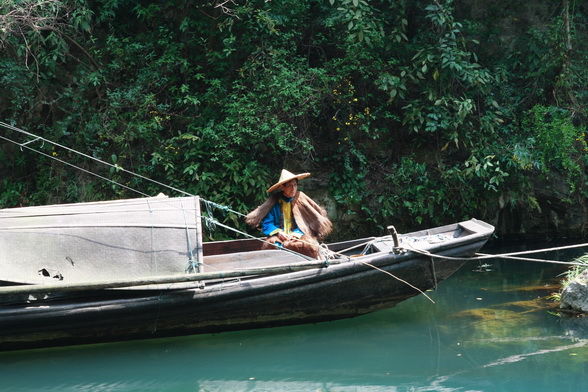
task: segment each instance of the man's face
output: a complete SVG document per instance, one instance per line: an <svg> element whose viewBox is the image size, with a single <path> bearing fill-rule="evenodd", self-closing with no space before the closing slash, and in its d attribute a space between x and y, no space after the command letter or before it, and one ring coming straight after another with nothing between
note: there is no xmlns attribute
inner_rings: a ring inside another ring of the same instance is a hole
<svg viewBox="0 0 588 392"><path fill-rule="evenodd" d="M282 185L282 190L284 195L289 198L294 197L297 191L297 180L292 180L287 183Z"/></svg>

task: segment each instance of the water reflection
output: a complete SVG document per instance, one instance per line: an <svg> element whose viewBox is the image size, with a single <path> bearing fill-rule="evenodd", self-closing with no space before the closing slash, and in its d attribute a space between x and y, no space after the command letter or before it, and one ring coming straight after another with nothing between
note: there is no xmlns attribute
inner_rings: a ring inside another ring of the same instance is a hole
<svg viewBox="0 0 588 392"><path fill-rule="evenodd" d="M438 290L429 293L435 305L422 296L407 301L392 309L354 319L311 325L147 341L4 353L0 354L0 387L2 391L336 391L544 391L574 391L585 384L584 375L588 368L588 340L580 321L564 320L553 313L553 303L545 297L557 289L558 276L564 267L522 262L492 261L491 271L479 272L479 263L469 263L455 275L441 284Z"/></svg>

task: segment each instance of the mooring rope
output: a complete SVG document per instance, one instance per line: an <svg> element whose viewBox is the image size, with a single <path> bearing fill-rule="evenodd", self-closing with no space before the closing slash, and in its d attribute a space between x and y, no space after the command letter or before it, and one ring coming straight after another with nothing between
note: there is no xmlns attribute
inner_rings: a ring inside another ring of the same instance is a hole
<svg viewBox="0 0 588 392"><path fill-rule="evenodd" d="M2 139L15 144L54 160L59 162L65 165L69 166L86 173L97 177L105 181L110 182L116 185L126 189L140 194L143 196L151 197L149 195L125 185L103 176L80 167L51 155L35 149L27 145L30 142L22 143L18 142L0 135L0 139ZM0 122L0 125L4 125L4 124Z"/></svg>
<svg viewBox="0 0 588 392"><path fill-rule="evenodd" d="M7 141L34 152L90 175L100 178L100 179L138 194L145 197L152 197L150 195L121 183L61 159L56 156L49 154L29 146L29 144L38 141L46 142L60 148L107 166L114 169L153 183L186 196L195 197L195 195L185 191L134 172L123 168L122 166L112 164L102 160L45 138L0 121L0 125L11 130L35 138L26 142L22 143L0 135L0 139ZM231 208L200 197L200 200L206 205L208 213L212 207L244 217L244 214ZM213 225L218 222L211 215L211 218L203 217L207 222Z"/></svg>
<svg viewBox="0 0 588 392"><path fill-rule="evenodd" d="M138 190L63 160L53 155L45 153L29 145L39 141L47 143L107 166L117 171L123 172L186 196L196 197L193 194L126 169L118 165L109 163L100 159L81 152L6 123L0 121L0 126L33 138L23 143L11 139L0 135L0 139L10 142L37 153L71 167L146 197L152 196ZM585 264L579 263L516 257L520 255L525 255L535 253L569 249L588 246L588 244L577 244L568 246L494 255L478 253L471 257L457 257L445 256L412 247L399 249L413 252L425 255L435 259L441 259L467 261L495 258L532 261L567 265L572 266L585 266ZM245 215L226 206L199 197L201 201L205 203L207 211L210 216L200 216L196 218L204 219L207 225L221 227L246 237L267 243L263 238L259 238L235 228L221 223L213 217L210 207L212 207L241 216ZM385 273L406 284L423 294L433 303L435 302L418 288L388 272L368 263L360 261L365 265ZM329 257L325 257L325 266L328 266L328 260L334 256L349 257L341 253L329 251ZM308 260L314 259L286 248L281 249L303 257ZM321 245L308 243L309 245L321 247Z"/></svg>
<svg viewBox="0 0 588 392"><path fill-rule="evenodd" d="M571 266L588 266L585 263L569 262L541 259L517 257L515 256L520 255L565 250L583 247L588 247L588 243L584 243L580 244L576 244L572 245L541 249L501 254L495 254L475 253L474 256L466 257L459 257L445 256L431 253L428 251L412 247L408 248L400 248L407 251L411 251L431 257L441 259L459 261L476 261L495 258L502 259L510 259L524 261L529 261L545 263L559 264Z"/></svg>
<svg viewBox="0 0 588 392"><path fill-rule="evenodd" d="M29 146L29 144L39 140L66 150L114 169L153 183L184 195L193 197L197 196L190 193L169 185L152 179L126 169L120 166L111 164L100 159L78 151L63 145L0 121L0 125L11 130L35 138L32 140L22 143L0 135L1 139L5 140L54 160L78 170L97 177L105 181L113 184L146 197L152 197L150 195L108 178L68 162ZM212 216L208 217L203 215L197 218L204 219L209 228L219 226L243 236L263 242L268 243L262 238L256 237L245 232L221 223L213 217L210 207L214 207L221 210L235 214L242 217L247 215L234 210L230 207L213 202L200 197L200 199L206 206L207 212ZM314 259L294 251L284 248L280 248L303 257L309 260ZM320 247L320 245L312 244L308 244L312 246ZM276 247L277 245L271 244Z"/></svg>
<svg viewBox="0 0 588 392"><path fill-rule="evenodd" d="M141 191L76 165L61 159L56 156L49 154L29 146L29 144L40 140L61 148L114 169L145 180L168 189L182 194L186 196L194 197L197 196L177 188L152 179L132 171L125 169L120 166L111 164L100 159L78 151L68 147L23 130L0 121L0 125L9 129L36 138L22 143L0 135L0 139L7 141L51 159L85 173L96 177L106 182L109 182L115 185L145 197L153 197ZM205 199L201 197L199 198L207 207L211 206L221 210L230 212L240 216L245 216L245 215L228 207ZM220 223L212 217L200 216L212 225ZM241 234L247 234L239 232Z"/></svg>
<svg viewBox="0 0 588 392"><path fill-rule="evenodd" d="M89 155L23 130L0 121L0 125L12 130L34 138L35 139L20 143L0 135L2 139L18 145L32 151L84 172L88 174L93 175L103 180L137 193L143 196L150 197L149 195L125 185L65 161L54 156L33 148L28 145L40 140L48 143L83 157L123 172L185 195L194 197L195 195L128 170L120 166L111 164L95 157ZM227 225L221 223L213 217L210 207L214 207L241 216L245 215L226 206L204 199L200 196L200 200L205 203L209 217L202 216L197 218L204 219L209 228L219 226L243 236L265 243L269 243L262 238L256 237L247 233ZM381 269L367 262L359 261L364 265L380 271L386 274L416 290L422 294L433 303L435 302L421 290L408 282L387 271ZM327 268L329 264L329 259L335 256L348 257L344 255L336 252L329 251L327 256L323 257L324 265ZM280 249L297 255L309 260L313 260L313 258L280 246ZM320 252L322 248L320 244L304 242L311 246L318 247ZM190 261L193 261L193 256L190 254ZM278 244L270 244L277 248Z"/></svg>
<svg viewBox="0 0 588 392"><path fill-rule="evenodd" d="M382 269L370 263L360 260L356 260L364 265L369 267L386 274L399 281L405 284L414 289L423 295L430 301L434 304L436 302L427 295L427 294L417 287L406 281L385 270Z"/></svg>
<svg viewBox="0 0 588 392"><path fill-rule="evenodd" d="M188 196L196 196L177 188L160 182L123 168L121 166L109 163L100 159L84 153L50 140L3 122L0 122L0 126L2 126L13 131L35 138L35 139L24 143L20 143L4 137L1 138L3 139L42 154L51 158L57 158L28 147L28 144L40 140L48 143L65 150L102 164L119 171L121 171L166 188ZM70 166L77 168L86 172L100 177L100 176L93 173L77 167L75 165L67 163ZM125 188L142 194L141 192L125 186ZM114 181L104 178L102 178L112 182ZM58 159L61 162L65 162ZM122 185L117 183L116 183L118 185Z"/></svg>

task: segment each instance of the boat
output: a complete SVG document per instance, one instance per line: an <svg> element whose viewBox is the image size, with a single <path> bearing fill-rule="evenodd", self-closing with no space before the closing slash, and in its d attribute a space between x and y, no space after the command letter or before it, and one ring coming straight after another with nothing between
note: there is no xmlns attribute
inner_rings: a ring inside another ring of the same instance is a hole
<svg viewBox="0 0 588 392"><path fill-rule="evenodd" d="M210 203L196 196L170 197L161 196L111 201L2 209L0 213L0 347L2 351L189 335L322 322L354 317L387 308L432 289L456 271L487 242L495 228L484 221L473 219L422 231L400 234L390 225L388 235L322 244L320 259L313 259L285 250L260 250L263 240L250 233L246 238L221 241L204 241L211 226L220 223L203 212L202 203Z"/></svg>

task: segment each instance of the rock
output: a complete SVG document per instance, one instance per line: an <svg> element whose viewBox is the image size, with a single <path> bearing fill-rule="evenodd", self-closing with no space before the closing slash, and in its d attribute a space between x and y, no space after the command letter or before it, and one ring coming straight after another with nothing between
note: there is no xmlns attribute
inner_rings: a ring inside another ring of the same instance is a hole
<svg viewBox="0 0 588 392"><path fill-rule="evenodd" d="M564 288L561 295L560 308L563 310L571 310L584 313L588 313L588 269L586 269Z"/></svg>
<svg viewBox="0 0 588 392"><path fill-rule="evenodd" d="M569 336L574 339L588 339L588 317L584 315L571 315L562 313L560 322L562 326L565 331L566 336Z"/></svg>

